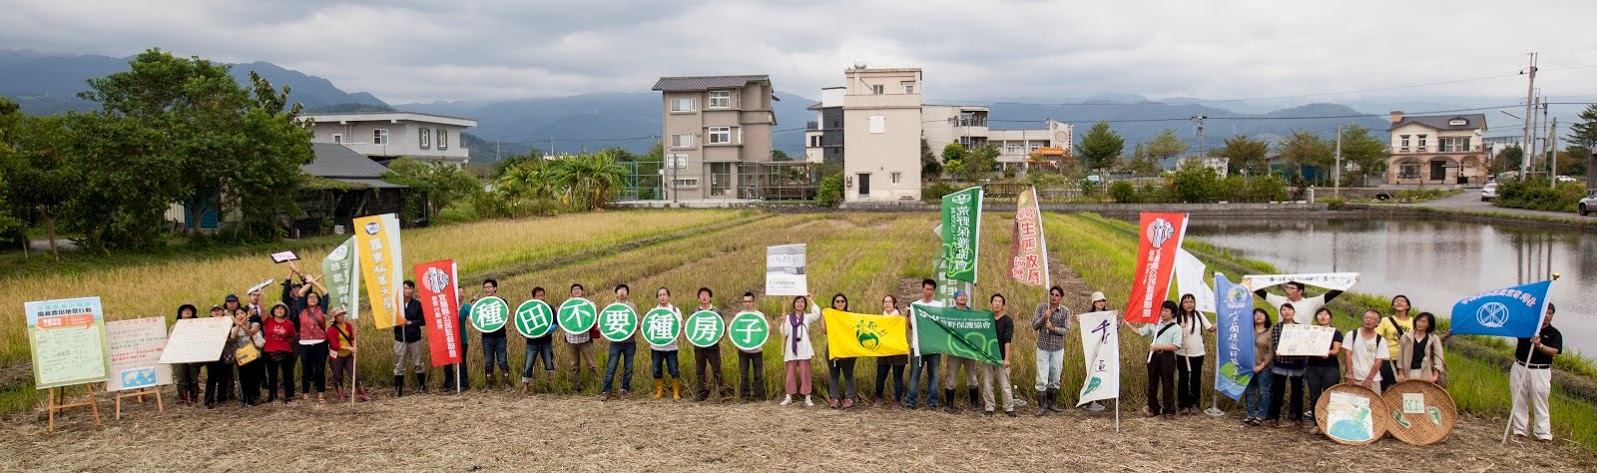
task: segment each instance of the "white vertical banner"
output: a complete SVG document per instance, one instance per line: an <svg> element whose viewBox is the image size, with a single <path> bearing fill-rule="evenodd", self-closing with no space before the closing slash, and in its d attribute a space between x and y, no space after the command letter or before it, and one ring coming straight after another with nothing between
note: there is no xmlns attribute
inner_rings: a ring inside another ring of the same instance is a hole
<svg viewBox="0 0 1597 473"><path fill-rule="evenodd" d="M1197 311L1212 314L1216 313L1216 302L1214 296L1214 291L1205 284L1203 277L1206 271L1206 265L1184 249L1178 249L1175 270L1175 278L1180 295L1192 294L1195 299Z"/></svg>
<svg viewBox="0 0 1597 473"><path fill-rule="evenodd" d="M1119 381L1120 365L1118 329L1118 311L1102 311L1083 314L1079 316L1082 343L1087 376L1080 391L1078 405L1083 405L1094 401L1119 398L1121 385Z"/></svg>

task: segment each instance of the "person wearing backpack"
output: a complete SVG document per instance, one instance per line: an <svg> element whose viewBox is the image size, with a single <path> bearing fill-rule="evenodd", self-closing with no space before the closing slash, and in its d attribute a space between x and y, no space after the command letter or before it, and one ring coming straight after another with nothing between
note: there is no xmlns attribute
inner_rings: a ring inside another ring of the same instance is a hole
<svg viewBox="0 0 1597 473"><path fill-rule="evenodd" d="M1147 324L1140 328L1139 332L1142 336L1151 338L1147 367L1148 378L1147 385L1147 404L1143 411L1144 417L1154 417L1162 414L1167 419L1174 419L1177 412L1175 387L1176 358L1175 354L1183 345L1183 335L1174 315L1178 308L1176 302L1167 300L1162 304L1159 325ZM1122 319L1122 323L1128 328L1136 330L1134 326Z"/></svg>
<svg viewBox="0 0 1597 473"><path fill-rule="evenodd" d="M1379 394L1384 392L1380 367L1388 361L1390 351L1385 338L1381 337L1375 330L1381 319L1379 312L1372 309L1363 313L1363 327L1348 332L1345 338L1348 350L1346 375L1346 383L1360 385L1369 388Z"/></svg>
<svg viewBox="0 0 1597 473"><path fill-rule="evenodd" d="M1376 333L1384 338L1389 349L1388 358L1380 367L1381 380L1380 386L1383 391L1399 381L1399 375L1404 370L1399 366L1401 341L1404 336L1414 331L1414 318L1410 317L1411 305L1409 299L1404 295L1398 295L1393 297L1391 304L1393 312L1391 316L1382 318L1376 328Z"/></svg>

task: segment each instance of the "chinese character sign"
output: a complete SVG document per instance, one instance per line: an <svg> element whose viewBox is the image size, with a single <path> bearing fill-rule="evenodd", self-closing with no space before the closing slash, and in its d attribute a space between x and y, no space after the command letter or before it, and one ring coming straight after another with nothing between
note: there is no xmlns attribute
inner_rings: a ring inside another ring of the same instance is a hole
<svg viewBox="0 0 1597 473"><path fill-rule="evenodd" d="M776 296L800 296L808 294L806 267L806 244L792 244L767 247L766 294Z"/></svg>
<svg viewBox="0 0 1597 473"><path fill-rule="evenodd" d="M714 311L706 310L700 310L690 315L686 322L686 330L687 340L696 347L704 348L716 345L725 331L725 324L720 315Z"/></svg>
<svg viewBox="0 0 1597 473"><path fill-rule="evenodd" d="M150 317L145 318L107 322L106 327L106 338L108 347L110 375L106 382L106 390L111 392L172 384L172 374L171 365L158 363L167 341L165 317Z"/></svg>
<svg viewBox="0 0 1597 473"><path fill-rule="evenodd" d="M564 301L557 311L558 326L569 334L578 335L586 332L595 327L597 320L597 307L593 302L582 298L571 298Z"/></svg>
<svg viewBox="0 0 1597 473"><path fill-rule="evenodd" d="M1118 398L1120 389L1119 374L1119 344L1117 314L1114 310L1081 314L1079 318L1085 365L1087 376L1080 391L1078 406L1094 401Z"/></svg>
<svg viewBox="0 0 1597 473"><path fill-rule="evenodd" d="M624 342L633 336L639 325L637 314L631 307L621 303L612 303L597 314L597 322L601 335L607 340L614 342ZM680 331L680 320L677 324Z"/></svg>
<svg viewBox="0 0 1597 473"><path fill-rule="evenodd" d="M555 327L554 312L548 304L541 300L533 299L525 302L518 307L515 313L515 323L518 330L525 338L537 338L545 336L552 332Z"/></svg>
<svg viewBox="0 0 1597 473"><path fill-rule="evenodd" d="M971 295L974 286L969 282L950 279L946 270L946 263L941 253L934 256L934 276L938 284L933 299L942 302L944 306L953 306L956 292L963 291Z"/></svg>
<svg viewBox="0 0 1597 473"><path fill-rule="evenodd" d="M1048 287L1050 283L1046 245L1043 235L1042 218L1034 187L1019 195L1017 209L1010 249L1011 260L1010 269L1011 277L1021 284L1037 287Z"/></svg>
<svg viewBox="0 0 1597 473"><path fill-rule="evenodd" d="M978 273L980 218L983 189L978 186L952 193L942 197L942 252L947 265L946 274L949 279L976 283Z"/></svg>
<svg viewBox="0 0 1597 473"><path fill-rule="evenodd" d="M1331 290L1346 291L1358 282L1360 273L1352 272L1345 273L1288 274L1258 275L1245 275L1244 280L1249 281L1252 289L1257 290L1292 282L1297 282L1302 284Z"/></svg>
<svg viewBox="0 0 1597 473"><path fill-rule="evenodd" d="M360 276L355 237L351 237L342 244L334 248L322 261L324 283L329 293L325 295L329 309L341 307L347 311L346 318L350 320L358 319L359 305L357 293L360 283Z"/></svg>
<svg viewBox="0 0 1597 473"><path fill-rule="evenodd" d="M1177 255L1186 227L1187 215L1183 213L1142 213L1138 242L1139 246L1130 299L1126 309L1126 321L1133 323L1156 323L1159 318L1158 309L1168 292Z"/></svg>
<svg viewBox="0 0 1597 473"><path fill-rule="evenodd" d="M658 307L647 312L642 322L643 338L653 346L665 346L673 342L681 334L682 324L680 318L672 308Z"/></svg>
<svg viewBox="0 0 1597 473"><path fill-rule="evenodd" d="M36 388L41 389L104 381L108 379L107 352L103 311L99 297L78 298L24 303Z"/></svg>
<svg viewBox="0 0 1597 473"><path fill-rule="evenodd" d="M740 312L733 317L727 328L727 336L735 347L741 350L750 351L760 349L765 343L769 337L769 325L764 315L758 312Z"/></svg>
<svg viewBox="0 0 1597 473"><path fill-rule="evenodd" d="M474 329L484 333L495 332L501 329L509 322L510 314L508 303L501 298L494 296L488 296L480 299L472 305L469 317Z"/></svg>
<svg viewBox="0 0 1597 473"><path fill-rule="evenodd" d="M402 309L402 284L401 261L402 253L398 218L393 213L358 218L353 221L356 246L371 305L374 325L378 330L394 327L394 318Z"/></svg>
<svg viewBox="0 0 1597 473"><path fill-rule="evenodd" d="M1246 387L1254 376L1253 369L1255 364L1254 341L1253 295L1246 286L1231 283L1223 274L1216 272L1214 276L1216 290L1213 295L1217 303L1216 319L1217 323L1216 390L1235 400L1240 400Z"/></svg>
<svg viewBox="0 0 1597 473"><path fill-rule="evenodd" d="M416 295L421 304L424 314L429 352L433 366L443 366L462 362L463 358L458 321L459 304L456 269L453 260L442 260L414 266L414 270L417 283Z"/></svg>

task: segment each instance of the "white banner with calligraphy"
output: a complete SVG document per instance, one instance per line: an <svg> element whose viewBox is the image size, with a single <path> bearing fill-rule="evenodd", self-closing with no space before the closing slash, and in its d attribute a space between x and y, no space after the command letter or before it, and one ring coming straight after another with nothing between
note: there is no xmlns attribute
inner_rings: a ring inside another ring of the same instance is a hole
<svg viewBox="0 0 1597 473"><path fill-rule="evenodd" d="M1079 394L1078 406L1094 401L1118 398L1120 393L1119 368L1119 360L1118 311L1103 311L1083 314L1077 317L1080 324L1085 364L1087 375Z"/></svg>
<svg viewBox="0 0 1597 473"><path fill-rule="evenodd" d="M1266 275L1244 275L1244 281L1253 291L1291 282L1297 282L1309 286L1313 286L1330 290L1346 291L1357 283L1360 273L1353 272L1341 273L1284 274Z"/></svg>

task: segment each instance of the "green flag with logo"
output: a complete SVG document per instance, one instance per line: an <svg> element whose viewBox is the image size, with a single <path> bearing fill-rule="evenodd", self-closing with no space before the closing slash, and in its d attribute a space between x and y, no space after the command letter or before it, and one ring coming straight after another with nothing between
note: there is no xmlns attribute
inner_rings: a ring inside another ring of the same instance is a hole
<svg viewBox="0 0 1597 473"><path fill-rule="evenodd" d="M1001 364L1003 359L996 333L996 323L992 312L985 310L965 310L948 307L935 307L912 304L916 320L915 333L920 353L947 354L994 364Z"/></svg>
<svg viewBox="0 0 1597 473"><path fill-rule="evenodd" d="M946 265L946 275L949 279L977 283L977 269L979 254L979 239L981 204L984 190L978 186L945 195L942 199L941 210L942 219L941 234L943 242L942 251Z"/></svg>
<svg viewBox="0 0 1597 473"><path fill-rule="evenodd" d="M356 239L352 237L333 249L322 261L323 277L324 284L327 288L327 308L344 307L347 312L346 319L355 321L358 317L359 307L357 291L360 286L360 274L357 253L355 247Z"/></svg>

